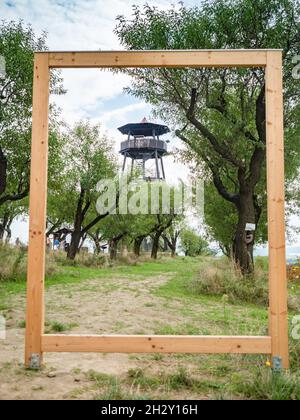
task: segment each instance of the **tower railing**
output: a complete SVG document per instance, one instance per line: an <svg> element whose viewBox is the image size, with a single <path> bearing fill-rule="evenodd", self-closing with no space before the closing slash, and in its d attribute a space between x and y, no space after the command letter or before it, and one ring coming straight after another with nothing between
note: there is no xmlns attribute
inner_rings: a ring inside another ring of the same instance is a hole
<svg viewBox="0 0 300 420"><path fill-rule="evenodd" d="M139 138L137 139L133 139L127 140L121 143L121 152L124 151L132 149L151 149L156 150L154 149L162 150L166 152L167 152L167 144L165 141L151 138Z"/></svg>

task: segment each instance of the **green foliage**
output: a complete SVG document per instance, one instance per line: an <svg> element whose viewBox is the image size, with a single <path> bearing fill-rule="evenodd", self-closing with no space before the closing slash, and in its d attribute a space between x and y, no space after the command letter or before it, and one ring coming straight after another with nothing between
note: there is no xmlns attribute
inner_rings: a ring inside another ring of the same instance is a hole
<svg viewBox="0 0 300 420"><path fill-rule="evenodd" d="M27 255L26 248L22 247L15 249L5 245L0 245L1 264L0 269L0 281L18 281L25 280L26 273L26 269Z"/></svg>
<svg viewBox="0 0 300 420"><path fill-rule="evenodd" d="M24 282L26 278L27 268L27 247L21 246L16 248L4 244L0 244L0 258L1 262L0 267L0 282ZM49 259L47 255L46 274L51 275L58 271L57 267L55 263Z"/></svg>
<svg viewBox="0 0 300 420"><path fill-rule="evenodd" d="M230 303L243 302L259 305L267 306L269 301L268 273L267 266L265 259L259 257L254 273L247 276L243 276L232 261L224 257L224 258L207 259L201 266L201 271L190 281L189 286L192 293L198 295L205 295L225 297ZM297 297L290 295L288 301L289 309L298 311L300 308L300 302Z"/></svg>
<svg viewBox="0 0 300 420"><path fill-rule="evenodd" d="M41 50L46 50L46 38L45 34L38 38L34 34L33 29L29 26L25 27L22 22L9 22L1 21L0 26L0 53L5 59L6 78L1 79L1 92L0 111L1 131L13 130L19 131L19 124L26 122L28 128L31 115L32 97L33 73L33 59L34 51Z"/></svg>
<svg viewBox="0 0 300 420"><path fill-rule="evenodd" d="M31 26L25 26L22 21L16 22L0 21L0 55L4 56L6 67L6 74L4 78L0 77L0 151L4 157L7 167L1 166L1 184L0 205L8 201L18 200L27 196L29 185L29 174L31 131L32 98L33 84L33 62L34 52L47 50L45 33L37 38ZM56 141L52 132L55 128L57 116L54 106L50 107L50 134L49 138L50 148L49 173L51 180L52 170L52 158ZM50 88L53 93L58 94L64 93L59 72L52 71L50 81Z"/></svg>
<svg viewBox="0 0 300 420"><path fill-rule="evenodd" d="M51 330L54 332L63 332L67 330L68 329L66 325L60 322L56 321L54 321L51 325Z"/></svg>
<svg viewBox="0 0 300 420"><path fill-rule="evenodd" d="M281 400L285 401L290 400L300 400L300 378L298 374L293 375L288 373L274 374L268 369L257 369L250 378L241 377L234 385L235 391L241 394L243 397L255 400Z"/></svg>
<svg viewBox="0 0 300 420"><path fill-rule="evenodd" d="M184 229L180 234L181 247L184 252L186 256L195 257L195 256L204 255L209 253L208 244L208 242L199 235L195 230L189 229Z"/></svg>
<svg viewBox="0 0 300 420"><path fill-rule="evenodd" d="M229 302L233 303L238 301L266 305L268 304L268 293L267 272L256 270L255 274L244 277L241 274L239 270L237 270L234 264L225 258L220 258L222 259L211 260L203 264L197 278L193 279L190 285L192 291L196 294L222 296L228 296Z"/></svg>
<svg viewBox="0 0 300 420"><path fill-rule="evenodd" d="M267 309L253 304L239 304L238 298L231 304L227 299L223 299L194 294L189 286L194 278L199 276L199 271L217 263L220 268L227 263L226 259L218 260L208 257L178 257L177 259L165 258L157 262L140 263L135 266L116 265L102 269L59 265L60 273L47 279L46 284L50 302L55 298L58 306L69 307L66 299L70 299L69 303L78 296L85 301L98 296L105 300L107 293L128 293L127 288L131 286L133 295L137 292L145 295L145 287L149 288L151 300L155 305L150 311L160 310L163 316L154 318L145 328L144 334L150 328L151 332L157 334L186 335L220 335L265 335L267 327ZM129 362L128 371L115 375L109 375L102 372L72 370L71 375L80 376L81 383L85 386L76 385L76 390L72 391L73 398L84 397L99 399L172 399L176 398L195 399L263 399L294 400L299 399L299 340L290 340L291 372L272 376L269 369L260 367L266 362L265 356L243 355L197 355L179 354L175 355L157 354L140 357L133 355ZM24 323L17 310L16 319L11 318L16 312L9 309L24 301L25 283L8 283L0 283L0 310L4 313L10 326L24 328ZM71 323L72 311L64 317L46 321L46 333L67 331L80 326ZM9 371L12 375L24 373L16 363L2 364L0 368L1 379L10 378ZM126 313L126 325L137 325L136 312L127 308ZM160 277L169 280L160 287L150 280ZM260 258L257 266L266 267L265 259ZM117 320L113 328L124 324ZM230 275L223 269L225 276Z"/></svg>
<svg viewBox="0 0 300 420"><path fill-rule="evenodd" d="M195 166L194 175L204 177L208 182L206 194L206 221L210 235L226 248L233 237L237 218L237 209L219 196L214 189L219 181L230 196L239 194L240 190L236 159L246 168L246 178L252 172L251 161L255 150L265 151L264 124L264 114L258 110L258 101L260 93L264 91L264 71L260 69L131 69L126 71L132 78L131 87L126 89L127 92L148 102L154 107L154 115L166 120L179 137L184 140L186 147L181 158ZM132 17L119 16L115 32L124 47L130 50L214 49L275 48L283 49L285 94L285 154L288 164L286 170L287 198L289 203L296 197L298 187L292 183L298 176L300 149L299 137L300 131L299 118L300 114L299 89L299 80L292 78L293 57L299 53L300 6L298 1L286 0L212 0L208 0L195 7L187 7L183 3L178 7L161 10L148 4L142 7L134 6ZM266 177L263 153L261 163L261 170L255 175L258 179L254 188L255 201L262 210L256 241L263 243L266 239ZM187 116L190 108L192 88L197 90L194 116L200 123L197 127L191 123ZM221 149L216 148L209 133L212 134ZM219 176L212 179L213 171ZM258 121L257 117L262 118L262 125Z"/></svg>
<svg viewBox="0 0 300 420"><path fill-rule="evenodd" d="M300 360L300 341L292 339L290 334L289 346L290 362L290 368L292 372L299 372Z"/></svg>
<svg viewBox="0 0 300 420"><path fill-rule="evenodd" d="M75 217L78 216L83 217L81 225L82 228L94 220L97 216L95 205L99 194L97 192L97 185L100 180L114 177L116 168L116 159L113 150L113 145L102 131L100 125L93 125L88 121L82 121L75 124L73 128L67 130L67 134L64 135L65 141L61 156L57 164L58 169L62 166L61 172L58 171L58 182L49 190L48 203L48 215L52 224L65 225L69 226L73 229Z"/></svg>
<svg viewBox="0 0 300 420"><path fill-rule="evenodd" d="M124 215L114 214L108 216L99 223L99 227L101 231L103 241L109 241L112 239L123 235L126 236L128 235L132 228L134 223L134 218L130 215Z"/></svg>
<svg viewBox="0 0 300 420"><path fill-rule="evenodd" d="M66 259L66 255L65 252L57 252L50 256L55 263L65 267L71 266L76 267L104 268L107 264L107 259L105 255L94 254L82 252L78 253L75 260L69 261L71 260Z"/></svg>
<svg viewBox="0 0 300 420"><path fill-rule="evenodd" d="M204 220L208 235L214 240L218 242L223 251L227 256L231 255L232 244L235 233L238 220L238 215L233 204L225 200L220 196L212 183L208 181L205 183L204 198ZM267 223L259 223L258 227L255 233L255 239L257 244L266 242L267 236ZM263 209L262 219L266 221L266 206Z"/></svg>

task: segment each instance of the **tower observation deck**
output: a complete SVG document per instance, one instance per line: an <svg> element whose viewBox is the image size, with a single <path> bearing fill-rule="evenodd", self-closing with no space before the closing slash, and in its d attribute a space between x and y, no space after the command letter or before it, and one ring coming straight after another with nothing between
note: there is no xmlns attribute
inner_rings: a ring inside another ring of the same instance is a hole
<svg viewBox="0 0 300 420"><path fill-rule="evenodd" d="M122 169L124 173L126 169L127 159L131 160L131 172L133 171L135 166L142 166L143 179L154 180L158 180L165 179L165 172L163 158L168 152L167 147L167 142L160 139L160 136L170 132L169 128L167 126L158 124L150 123L145 118L139 123L131 123L118 128L118 129L122 134L127 135L127 139L121 143L120 154L124 155L123 167ZM146 163L150 160L155 161L155 176L149 177L146 174Z"/></svg>

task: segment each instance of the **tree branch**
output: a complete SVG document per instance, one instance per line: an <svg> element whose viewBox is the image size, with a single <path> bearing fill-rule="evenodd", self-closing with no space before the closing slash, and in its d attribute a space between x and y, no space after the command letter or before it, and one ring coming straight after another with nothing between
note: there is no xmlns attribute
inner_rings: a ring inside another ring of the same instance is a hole
<svg viewBox="0 0 300 420"><path fill-rule="evenodd" d="M199 153L201 157L207 164L211 172L213 177L213 181L216 188L220 195L226 200L236 204L238 199L238 195L228 192L222 181L217 167L214 165L212 163L207 157L200 153L194 148L195 151ZM182 134L178 129L175 133L180 139L190 146L191 146L191 143L187 137Z"/></svg>
<svg viewBox="0 0 300 420"><path fill-rule="evenodd" d="M191 100L190 106L186 114L187 118L200 132L210 143L215 151L222 157L233 165L237 167L244 167L243 163L235 156L230 152L230 149L219 144L215 136L195 117L195 110L197 99L197 93L196 89L192 89Z"/></svg>
<svg viewBox="0 0 300 420"><path fill-rule="evenodd" d="M0 198L0 206L7 202L8 201L15 202L20 200L24 198L28 195L29 191L29 188L26 188L23 192L13 195L9 194L4 196Z"/></svg>

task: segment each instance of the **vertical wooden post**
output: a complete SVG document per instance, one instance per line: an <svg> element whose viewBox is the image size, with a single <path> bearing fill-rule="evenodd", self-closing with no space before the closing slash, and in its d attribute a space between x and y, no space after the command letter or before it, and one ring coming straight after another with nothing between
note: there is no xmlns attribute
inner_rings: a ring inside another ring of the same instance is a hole
<svg viewBox="0 0 300 420"><path fill-rule="evenodd" d="M25 354L25 363L27 367L39 368L42 361L41 336L44 331L44 287L45 265L45 240L46 218L47 186L48 150L48 124L49 102L49 78L48 53L36 53L34 63L33 99L32 122L31 169L30 180L29 236L27 292L26 331Z"/></svg>
<svg viewBox="0 0 300 420"><path fill-rule="evenodd" d="M269 322L270 334L272 338L272 350L273 364L277 357L281 358L283 368L288 368L289 364L288 353L288 334L287 301L286 259L285 238L285 202L284 179L284 139L283 116L283 94L282 71L282 53L279 51L268 51L267 56L266 79L266 119L267 141L267 181L268 203L268 231L269 253L269 285L270 301Z"/></svg>

